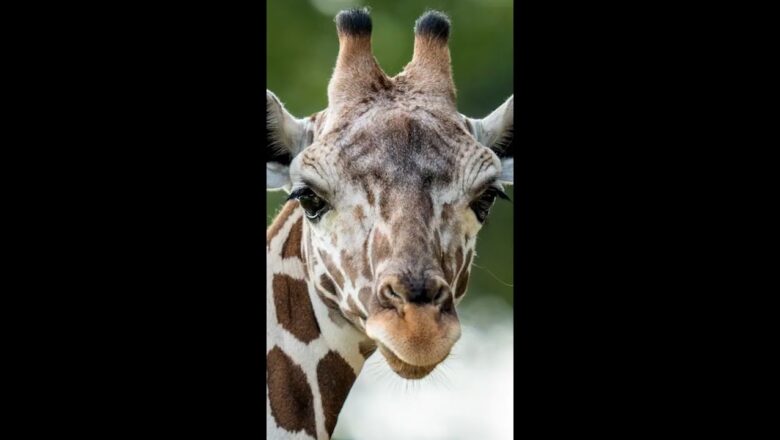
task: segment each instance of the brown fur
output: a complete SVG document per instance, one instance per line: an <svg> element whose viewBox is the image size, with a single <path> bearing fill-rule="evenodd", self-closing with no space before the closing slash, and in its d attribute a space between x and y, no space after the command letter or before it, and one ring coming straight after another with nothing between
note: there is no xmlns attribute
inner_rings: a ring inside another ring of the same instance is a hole
<svg viewBox="0 0 780 440"><path fill-rule="evenodd" d="M335 428L338 415L346 399L350 389L356 378L354 372L347 362L336 352L331 351L317 364L317 379L322 397L323 407L325 418L325 428L330 436Z"/></svg>
<svg viewBox="0 0 780 440"><path fill-rule="evenodd" d="M369 253L368 249L370 241L369 240L371 236L367 235L363 245L362 253L362 274L366 279L371 280L373 276L369 259L370 259Z"/></svg>
<svg viewBox="0 0 780 440"><path fill-rule="evenodd" d="M282 258L295 258L302 259L302 226L303 218L299 218L292 227L287 239L284 244L282 254L281 253Z"/></svg>
<svg viewBox="0 0 780 440"><path fill-rule="evenodd" d="M452 204L448 203L446 203L442 206L441 217L441 223L444 225L448 225L450 222L451 217L452 219L453 211Z"/></svg>
<svg viewBox="0 0 780 440"><path fill-rule="evenodd" d="M455 261L455 267L458 271L462 270L463 264L463 249L459 246L456 251L455 256L456 260Z"/></svg>
<svg viewBox="0 0 780 440"><path fill-rule="evenodd" d="M360 36L349 35L339 32L339 53L333 75L328 87L329 109L338 113L340 104L352 101L359 101L365 97L367 91L371 90L371 86L385 88L390 87L390 82L382 71L371 52L370 35Z"/></svg>
<svg viewBox="0 0 780 440"><path fill-rule="evenodd" d="M336 288L330 278L325 274L320 275L320 287L328 293L335 296L339 296L338 295ZM331 299L321 294L319 295L323 301L328 307L332 307L338 309L338 304Z"/></svg>
<svg viewBox="0 0 780 440"><path fill-rule="evenodd" d="M372 248L372 254L373 261L375 266L380 262L390 257L392 251L388 239L381 232L377 231L374 236L374 242Z"/></svg>
<svg viewBox="0 0 780 440"><path fill-rule="evenodd" d="M357 316L361 318L365 319L366 317L363 313L358 305L354 301L352 296L348 296L347 299L347 303L350 310Z"/></svg>
<svg viewBox="0 0 780 440"><path fill-rule="evenodd" d="M267 232L267 246L269 246L273 238L277 235L279 231L284 225L289 217L300 204L296 201L288 201L283 207L281 211L276 218Z"/></svg>
<svg viewBox="0 0 780 440"><path fill-rule="evenodd" d="M308 384L304 373L300 366L296 365L279 347L272 347L267 356L267 382L271 412L279 426L292 432L303 431L315 437L316 433L315 417L312 392Z"/></svg>
<svg viewBox="0 0 780 440"><path fill-rule="evenodd" d="M369 300L371 295L372 295L372 289L369 287L364 287L360 289L359 294L359 298L361 302L365 305L369 304Z"/></svg>
<svg viewBox="0 0 780 440"><path fill-rule="evenodd" d="M341 264L343 268L345 273L352 283L354 283L358 277L361 268L362 262L359 254L357 255L353 253L347 252L347 250L341 250Z"/></svg>
<svg viewBox="0 0 780 440"><path fill-rule="evenodd" d="M366 359L374 353L377 348L376 342L369 340L359 343L359 350L361 354Z"/></svg>
<svg viewBox="0 0 780 440"><path fill-rule="evenodd" d="M273 297L279 324L304 343L308 343L320 335L320 329L315 316L309 296L306 282L294 279L286 275L277 274L273 276L272 284L273 288Z"/></svg>
<svg viewBox="0 0 780 440"><path fill-rule="evenodd" d="M335 265L329 255L328 255L320 249L319 252L320 256L329 274L333 279L336 283L340 290L344 288L344 278L342 274L340 269Z"/></svg>
<svg viewBox="0 0 780 440"><path fill-rule="evenodd" d="M442 104L446 103L453 107L455 106L455 87L452 78L450 55L449 48L446 40L417 35L415 39L413 59L404 69L405 76L428 96L437 96L443 98Z"/></svg>
<svg viewBox="0 0 780 440"><path fill-rule="evenodd" d="M458 299L463 296L466 292L467 287L469 279L470 271L469 269L464 269L461 273L458 279L457 284L455 295L455 298Z"/></svg>
<svg viewBox="0 0 780 440"><path fill-rule="evenodd" d="M362 223L366 216L363 210L362 206L356 206L354 209L354 215L356 219L357 219L359 223Z"/></svg>
<svg viewBox="0 0 780 440"><path fill-rule="evenodd" d="M451 284L454 280L455 275L452 269L452 266L450 262L451 258L448 254L442 254L440 261L441 266L443 271L443 275L446 281Z"/></svg>

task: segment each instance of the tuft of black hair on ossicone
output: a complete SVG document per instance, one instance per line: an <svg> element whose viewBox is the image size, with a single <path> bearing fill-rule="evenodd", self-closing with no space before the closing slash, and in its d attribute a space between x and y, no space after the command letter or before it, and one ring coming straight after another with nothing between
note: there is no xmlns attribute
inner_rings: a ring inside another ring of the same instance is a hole
<svg viewBox="0 0 780 440"><path fill-rule="evenodd" d="M363 36L370 35L372 30L372 22L369 13L368 8L352 8L354 9L343 10L336 15L335 20L338 32L348 35L359 36Z"/></svg>
<svg viewBox="0 0 780 440"><path fill-rule="evenodd" d="M429 10L416 20L415 25L415 33L419 36L428 36L446 41L449 38L450 24L449 18L444 13L433 10Z"/></svg>

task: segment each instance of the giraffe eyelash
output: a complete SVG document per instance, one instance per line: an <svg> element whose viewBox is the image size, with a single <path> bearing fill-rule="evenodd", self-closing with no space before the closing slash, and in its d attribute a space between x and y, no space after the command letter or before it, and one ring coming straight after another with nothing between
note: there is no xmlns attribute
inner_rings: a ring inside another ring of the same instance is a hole
<svg viewBox="0 0 780 440"><path fill-rule="evenodd" d="M505 200L511 203L512 201L506 193L500 189L495 187L496 186L492 186L486 190L484 191L486 192L491 191L495 191L496 195L500 199Z"/></svg>
<svg viewBox="0 0 780 440"><path fill-rule="evenodd" d="M511 199L500 189L494 186L490 186L471 202L470 207L476 216L478 221L484 224L490 211L497 197L511 202Z"/></svg>
<svg viewBox="0 0 780 440"><path fill-rule="evenodd" d="M291 192L287 199L288 201L294 199L298 200L302 208L304 209L306 217L313 222L318 221L326 212L330 210L330 206L326 200L318 195L311 189L305 186Z"/></svg>
<svg viewBox="0 0 780 440"><path fill-rule="evenodd" d="M286 200L289 201L289 200L298 199L305 194L309 192L314 192L309 188L304 186L292 191Z"/></svg>

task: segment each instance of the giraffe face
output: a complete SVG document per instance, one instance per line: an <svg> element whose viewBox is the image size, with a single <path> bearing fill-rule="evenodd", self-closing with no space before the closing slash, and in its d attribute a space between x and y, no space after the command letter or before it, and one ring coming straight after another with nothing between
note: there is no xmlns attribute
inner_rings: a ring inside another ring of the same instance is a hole
<svg viewBox="0 0 780 440"><path fill-rule="evenodd" d="M485 119L477 120L465 117L456 110L449 66L449 53L440 30L450 25L444 18L430 13L417 22L414 60L397 77L387 78L371 56L365 29L350 29L366 20L337 21L341 48L336 70L329 86L329 108L307 119L294 119L271 92L267 97L268 122L276 150L267 166L269 187L285 187L307 213L304 234L306 261L319 298L374 341L392 369L402 377L416 379L426 376L447 357L461 333L456 307L465 294L478 233L495 199L503 196L502 185L512 183L511 136L512 98Z"/></svg>
<svg viewBox="0 0 780 440"><path fill-rule="evenodd" d="M446 357L461 332L455 307L465 294L477 235L487 212L502 188L499 182L503 165L494 152L476 142L460 114L434 118L427 112L402 110L404 100L399 96L395 101L371 108L338 133L324 135L292 161L290 169L293 197L298 197L307 214L307 228L313 262L319 262L315 275L324 296L338 305L342 314L373 338L397 373L410 378L425 375Z"/></svg>

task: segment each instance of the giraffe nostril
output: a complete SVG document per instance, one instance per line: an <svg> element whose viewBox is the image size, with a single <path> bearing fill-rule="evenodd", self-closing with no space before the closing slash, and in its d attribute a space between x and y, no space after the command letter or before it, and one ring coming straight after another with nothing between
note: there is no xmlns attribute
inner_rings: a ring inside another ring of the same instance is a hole
<svg viewBox="0 0 780 440"><path fill-rule="evenodd" d="M441 306L446 303L451 294L448 284L439 276L431 276L426 274L418 277L389 276L384 279L377 293L378 298L386 306L391 306L398 307L403 304L430 305Z"/></svg>
<svg viewBox="0 0 780 440"><path fill-rule="evenodd" d="M383 286L380 292L383 297L388 300L393 300L397 301L402 300L401 296L396 292L395 291L390 284L385 284L387 285Z"/></svg>

